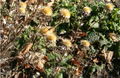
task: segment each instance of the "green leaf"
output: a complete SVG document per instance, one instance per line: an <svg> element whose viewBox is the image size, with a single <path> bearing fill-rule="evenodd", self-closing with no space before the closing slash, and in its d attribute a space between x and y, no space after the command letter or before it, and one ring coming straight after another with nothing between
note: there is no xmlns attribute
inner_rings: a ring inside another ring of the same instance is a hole
<svg viewBox="0 0 120 78"><path fill-rule="evenodd" d="M90 27L95 28L99 28L99 23L95 22L97 23L95 23Z"/></svg>
<svg viewBox="0 0 120 78"><path fill-rule="evenodd" d="M45 70L47 75L50 76L48 75L52 74L52 69L50 68Z"/></svg>
<svg viewBox="0 0 120 78"><path fill-rule="evenodd" d="M91 42L99 41L99 39L100 37L98 32L90 32L86 38L85 39Z"/></svg>
<svg viewBox="0 0 120 78"><path fill-rule="evenodd" d="M90 19L89 23L90 27L95 28L99 28L99 20L98 16L94 16Z"/></svg>
<svg viewBox="0 0 120 78"><path fill-rule="evenodd" d="M118 57L120 57L120 42L117 42L116 46L115 47L115 55Z"/></svg>
<svg viewBox="0 0 120 78"><path fill-rule="evenodd" d="M61 55L57 53L47 53L47 55L50 61L51 60L55 60L55 59L60 57Z"/></svg>
<svg viewBox="0 0 120 78"><path fill-rule="evenodd" d="M63 78L63 73L58 73L55 78Z"/></svg>
<svg viewBox="0 0 120 78"><path fill-rule="evenodd" d="M68 55L68 56L62 58L62 62L61 60L60 65L66 65L68 60L72 58L72 55Z"/></svg>

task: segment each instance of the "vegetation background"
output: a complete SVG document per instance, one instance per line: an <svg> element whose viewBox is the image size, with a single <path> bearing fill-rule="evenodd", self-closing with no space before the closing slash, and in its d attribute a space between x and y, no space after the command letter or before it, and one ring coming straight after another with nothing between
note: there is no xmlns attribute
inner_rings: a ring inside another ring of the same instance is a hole
<svg viewBox="0 0 120 78"><path fill-rule="evenodd" d="M120 0L0 0L0 78L120 78Z"/></svg>

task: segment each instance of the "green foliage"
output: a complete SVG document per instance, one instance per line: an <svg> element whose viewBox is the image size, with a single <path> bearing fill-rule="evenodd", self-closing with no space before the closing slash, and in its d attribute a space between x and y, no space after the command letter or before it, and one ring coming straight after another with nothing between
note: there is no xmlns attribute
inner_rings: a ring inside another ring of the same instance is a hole
<svg viewBox="0 0 120 78"><path fill-rule="evenodd" d="M7 7L7 4L3 4L2 8L0 8L0 20L4 21L3 18L7 21L9 20L3 17L6 16L13 18L13 17L18 21L16 22L20 23L16 28L18 27L18 30L23 27L22 32L15 38L16 40L15 48L18 52L22 49L25 44L29 42L33 43L32 48L29 50L32 52L39 52L45 55L47 59L43 69L45 74L48 78L66 78L66 73L67 75L72 73L73 77L74 78L76 75L75 73L77 72L77 76L81 77L79 78L85 78L80 75L87 74L85 73L93 74L99 71L101 71L108 65L103 61L107 59L106 58L103 54L103 58L99 55L103 49L110 50L114 52L114 57L112 58L119 58L120 56L120 38L119 40L120 32L120 8L114 7L114 9L110 11L106 9L106 3L102 1L99 1L95 0L92 2L88 2L88 0L84 0L81 2L82 0L55 0L54 4L51 7L53 12L53 16L47 16L42 12L41 11L43 10L38 10L38 6L41 8L47 5L48 2L51 2L48 0L43 0L43 4L41 1L41 5L35 4L29 4L26 9L26 14L19 14L21 13L16 14L15 12L12 16L9 15L9 11ZM61 15L59 10L63 8L68 9L70 12L70 18L66 18L62 15ZM45 29L45 33L53 28L55 28L55 31L52 31L48 34L44 34L40 33L40 28L45 27L49 27L47 26L52 27L47 30L47 31ZM62 40L64 39L68 39L71 41L72 47L64 46ZM56 34L55 35L57 38L57 40L53 42L47 39L47 36L52 34ZM79 41L81 40L86 40L91 43L90 44L89 46L84 46L80 44L76 44L81 42ZM85 12L83 8L85 7L89 7L91 9L89 13ZM112 33L114 32L116 36L111 38L108 33ZM20 19L21 20L17 20L21 15L26 18L24 20ZM97 63L92 61L94 58L98 58ZM57 72L55 71L58 66L61 69ZM36 7L37 7L37 9L35 9L35 13L31 11ZM113 39L118 39L118 41L114 41ZM84 69L84 67L88 67L88 69ZM11 22L15 24L16 21ZM17 10L20 7L18 6L17 6ZM26 29L25 26L29 26ZM34 68L36 66L33 66L33 70ZM111 63L112 65L112 60Z"/></svg>

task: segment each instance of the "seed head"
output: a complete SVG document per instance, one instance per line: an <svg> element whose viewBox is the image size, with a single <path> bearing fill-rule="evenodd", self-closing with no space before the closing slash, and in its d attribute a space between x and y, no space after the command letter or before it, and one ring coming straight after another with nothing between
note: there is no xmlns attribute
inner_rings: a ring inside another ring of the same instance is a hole
<svg viewBox="0 0 120 78"><path fill-rule="evenodd" d="M110 11L112 11L114 9L114 5L111 3L107 3L106 5L106 9Z"/></svg>
<svg viewBox="0 0 120 78"><path fill-rule="evenodd" d="M81 40L80 42L82 43L80 44L86 47L89 47L90 46L90 42L86 40Z"/></svg>
<svg viewBox="0 0 120 78"><path fill-rule="evenodd" d="M22 8L19 8L20 13L23 13L23 15L26 11L26 9L21 7Z"/></svg>
<svg viewBox="0 0 120 78"><path fill-rule="evenodd" d="M62 8L61 10L60 8L60 13L63 17L68 18L70 18L71 15L69 10L64 8Z"/></svg>
<svg viewBox="0 0 120 78"><path fill-rule="evenodd" d="M41 10L42 13L47 16L52 16L53 12L51 7L47 6L45 8L44 6Z"/></svg>
<svg viewBox="0 0 120 78"><path fill-rule="evenodd" d="M72 47L72 44L70 40L68 39L63 39L62 41L64 45L68 47Z"/></svg>
<svg viewBox="0 0 120 78"><path fill-rule="evenodd" d="M91 8L86 6L86 7L83 8L83 11L88 14L90 14L92 10Z"/></svg>
<svg viewBox="0 0 120 78"><path fill-rule="evenodd" d="M53 33L46 35L47 39L48 40L54 42L56 42L57 38L57 36Z"/></svg>

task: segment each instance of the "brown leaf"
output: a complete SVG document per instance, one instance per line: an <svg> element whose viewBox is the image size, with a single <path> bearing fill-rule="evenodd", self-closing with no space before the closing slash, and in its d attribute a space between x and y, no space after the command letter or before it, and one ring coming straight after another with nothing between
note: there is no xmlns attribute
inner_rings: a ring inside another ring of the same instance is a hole
<svg viewBox="0 0 120 78"><path fill-rule="evenodd" d="M80 66L80 63L77 59L73 58L72 60L71 58L71 63L77 66Z"/></svg>
<svg viewBox="0 0 120 78"><path fill-rule="evenodd" d="M85 52L78 50L77 54L82 58L86 57L85 56Z"/></svg>
<svg viewBox="0 0 120 78"><path fill-rule="evenodd" d="M28 0L28 4L33 4L37 2L37 0Z"/></svg>
<svg viewBox="0 0 120 78"><path fill-rule="evenodd" d="M31 65L29 64L24 64L24 66L27 70L27 68L31 68Z"/></svg>
<svg viewBox="0 0 120 78"><path fill-rule="evenodd" d="M44 56L43 59L47 61L48 61L48 56Z"/></svg>
<svg viewBox="0 0 120 78"><path fill-rule="evenodd" d="M31 48L33 44L34 43L27 43L21 51L20 51L19 55L23 55L27 53Z"/></svg>
<svg viewBox="0 0 120 78"><path fill-rule="evenodd" d="M83 70L83 66L79 66L81 67L76 68L74 72L75 74L75 75L79 76L82 72Z"/></svg>
<svg viewBox="0 0 120 78"><path fill-rule="evenodd" d="M60 72L61 70L61 68L60 67L56 67L55 70L55 72Z"/></svg>
<svg viewBox="0 0 120 78"><path fill-rule="evenodd" d="M38 70L40 72L44 72L44 69L39 67L40 66L36 66L36 70Z"/></svg>
<svg viewBox="0 0 120 78"><path fill-rule="evenodd" d="M107 54L106 60L109 64L111 61L113 56L113 52L112 51L108 51Z"/></svg>
<svg viewBox="0 0 120 78"><path fill-rule="evenodd" d="M98 63L99 62L98 58L97 58L93 59L94 64L95 63Z"/></svg>
<svg viewBox="0 0 120 78"><path fill-rule="evenodd" d="M99 55L105 59L107 63L111 63L111 62L113 55L113 51L105 51Z"/></svg>

